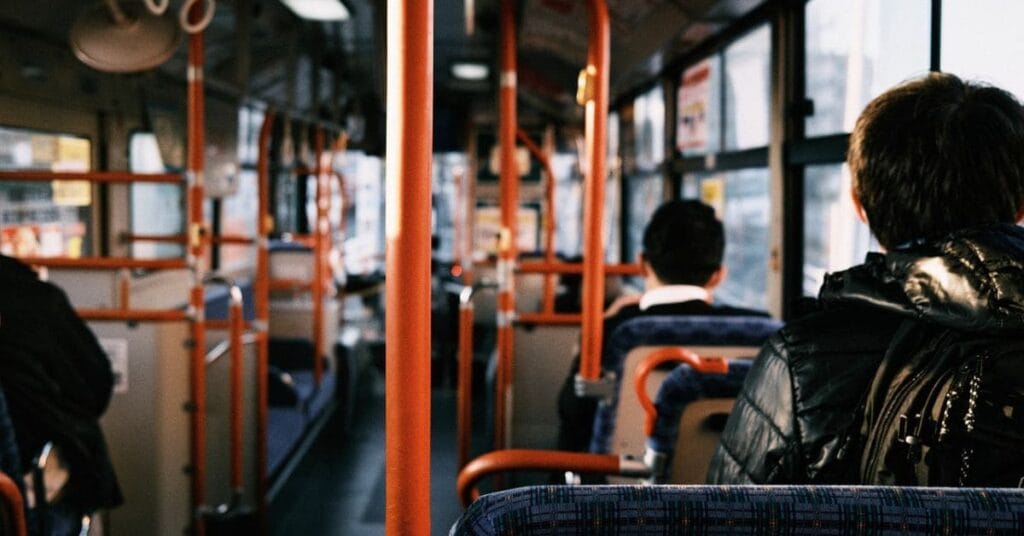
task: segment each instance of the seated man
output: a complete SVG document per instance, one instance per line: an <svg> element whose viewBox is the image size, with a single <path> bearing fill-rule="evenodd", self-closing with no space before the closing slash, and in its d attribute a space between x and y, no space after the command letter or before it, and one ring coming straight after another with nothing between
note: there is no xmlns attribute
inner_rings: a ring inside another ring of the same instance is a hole
<svg viewBox="0 0 1024 536"><path fill-rule="evenodd" d="M699 315L768 316L760 312L712 304L711 291L725 279L726 269L722 262L724 250L724 231L712 208L698 201L670 201L657 209L645 229L640 263L644 272L645 292L641 295L623 296L606 311L604 326L605 344L618 325L632 318L649 315ZM558 444L559 450L586 451L589 447L597 400L577 397L574 390L575 376L580 368L577 356L559 394L559 408L560 426Z"/></svg>
<svg viewBox="0 0 1024 536"><path fill-rule="evenodd" d="M981 454L984 440L974 441L969 430L989 417L1006 420L1000 435L1012 443L1021 421L1013 406L994 405L997 415L988 414L992 392L1019 388L1024 354L1018 342L1024 331L1024 229L1014 225L1024 212L1024 109L1007 91L962 81L954 75L934 73L892 89L873 100L859 118L850 139L848 161L853 180L852 197L860 215L886 252L869 254L864 264L826 276L814 312L790 323L766 343L747 378L708 473L709 483L750 484L1002 485L1000 472L1015 486L1019 479L1021 441L1012 455ZM955 405L970 398L969 417L948 418ZM987 383L990 371L1003 374L1002 386ZM955 453L957 468L942 466L948 453Z"/></svg>
<svg viewBox="0 0 1024 536"><path fill-rule="evenodd" d="M93 334L75 312L64 293L56 286L40 280L29 267L12 258L0 255L0 381L13 425L22 470L27 470L48 442L52 442L69 468L69 481L51 508L66 514L76 524L83 514L119 505L123 500L107 451L99 420L109 404L114 380L109 360Z"/></svg>

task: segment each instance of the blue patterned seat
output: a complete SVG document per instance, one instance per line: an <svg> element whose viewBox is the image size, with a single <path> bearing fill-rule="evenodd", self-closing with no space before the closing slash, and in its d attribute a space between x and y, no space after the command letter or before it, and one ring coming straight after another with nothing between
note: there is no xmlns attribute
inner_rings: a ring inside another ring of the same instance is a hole
<svg viewBox="0 0 1024 536"><path fill-rule="evenodd" d="M614 391L617 395L600 403L595 414L590 450L594 453L609 453L611 449L611 440L614 433L625 360L630 351L640 346L744 346L759 347L782 326L781 322L766 317L736 316L644 316L625 321L610 334L602 356L602 367L605 372L614 372L616 380Z"/></svg>
<svg viewBox="0 0 1024 536"><path fill-rule="evenodd" d="M449 533L454 536L529 535L752 534L819 535L837 534L918 535L944 534L1024 535L1024 489L941 488L762 486L540 486L514 489L486 495L471 505Z"/></svg>
<svg viewBox="0 0 1024 536"><path fill-rule="evenodd" d="M673 369L664 379L654 401L657 413L652 432L647 441L647 448L665 455L667 459L667 466L671 466L680 428L680 417L690 403L706 398L736 398L752 365L752 361L742 360L734 360L729 362L729 372L724 375L705 375L695 371L688 365L682 364Z"/></svg>

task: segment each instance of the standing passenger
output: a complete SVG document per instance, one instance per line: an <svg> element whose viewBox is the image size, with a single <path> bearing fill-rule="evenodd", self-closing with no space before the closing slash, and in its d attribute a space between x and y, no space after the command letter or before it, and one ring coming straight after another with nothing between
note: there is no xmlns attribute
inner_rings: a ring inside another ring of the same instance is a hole
<svg viewBox="0 0 1024 536"><path fill-rule="evenodd" d="M887 253L869 253L865 263L827 276L819 294L816 311L789 324L765 344L736 403L707 477L710 483L945 485L1015 485L1024 477L1020 452L1024 444L1012 434L1024 429L1024 409L1019 408L1024 367L1024 230L1016 225L1024 211L1024 108L1006 91L967 82L948 74L932 74L892 89L873 100L859 118L850 139L848 161L853 179L852 197L857 209ZM997 434L1011 449L1000 451L980 438L981 426L999 423ZM1006 393L1008 407L994 397Z"/></svg>
<svg viewBox="0 0 1024 536"><path fill-rule="evenodd" d="M725 279L726 269L722 262L724 250L724 231L712 208L698 201L670 201L657 209L645 229L640 263L643 269L645 292L641 295L624 296L611 305L605 315L604 325L605 343L618 325L632 318L657 315L683 315L768 316L764 313L721 305L712 305L712 290ZM574 390L575 377L579 370L579 360L577 356L559 394L559 450L585 451L589 448L597 403L595 399L577 397Z"/></svg>

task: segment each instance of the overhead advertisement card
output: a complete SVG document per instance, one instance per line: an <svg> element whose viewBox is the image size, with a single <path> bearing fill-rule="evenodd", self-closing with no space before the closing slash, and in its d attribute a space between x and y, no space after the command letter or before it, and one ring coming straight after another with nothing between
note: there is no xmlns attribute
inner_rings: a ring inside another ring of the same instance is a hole
<svg viewBox="0 0 1024 536"><path fill-rule="evenodd" d="M678 108L677 112L677 148L682 151L689 150L702 150L706 148L708 140L708 113L711 102L711 73L712 65L710 60L705 60L686 70L683 74L677 97Z"/></svg>

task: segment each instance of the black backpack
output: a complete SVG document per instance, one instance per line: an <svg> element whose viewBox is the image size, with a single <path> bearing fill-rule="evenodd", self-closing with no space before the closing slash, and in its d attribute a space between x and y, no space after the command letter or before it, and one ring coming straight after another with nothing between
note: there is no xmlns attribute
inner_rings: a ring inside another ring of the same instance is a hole
<svg viewBox="0 0 1024 536"><path fill-rule="evenodd" d="M1020 487L1024 482L1024 336L981 335L907 319L897 332L866 395L861 432L863 443L860 477L861 483L886 485Z"/></svg>

